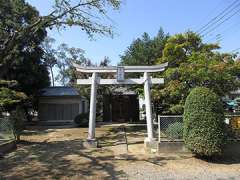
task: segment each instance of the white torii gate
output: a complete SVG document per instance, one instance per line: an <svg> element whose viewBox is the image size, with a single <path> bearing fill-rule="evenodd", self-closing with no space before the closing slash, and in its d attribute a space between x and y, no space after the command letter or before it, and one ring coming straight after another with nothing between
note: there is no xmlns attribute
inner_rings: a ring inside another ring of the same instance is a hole
<svg viewBox="0 0 240 180"><path fill-rule="evenodd" d="M112 85L131 84L144 84L144 93L146 110L147 130L147 137L144 142L150 142L154 141L153 128L152 116L151 101L151 97L150 88L151 84L164 84L164 78L153 78L149 77L149 73L159 72L164 71L168 64L169 63L165 63L160 65L148 66L119 66L97 67L93 67L81 66L77 64L73 63L73 67L74 66L78 72L87 73L91 73L92 77L88 79L77 79L77 84L84 85L91 85L90 109L89 116L89 123L88 136L87 141L91 144L96 143L95 136L95 132L96 110L96 103L97 89L97 85L107 85L114 84ZM124 79L124 72L129 73L144 73L144 76L142 78L134 79ZM117 73L117 79L102 79L98 77L98 73Z"/></svg>

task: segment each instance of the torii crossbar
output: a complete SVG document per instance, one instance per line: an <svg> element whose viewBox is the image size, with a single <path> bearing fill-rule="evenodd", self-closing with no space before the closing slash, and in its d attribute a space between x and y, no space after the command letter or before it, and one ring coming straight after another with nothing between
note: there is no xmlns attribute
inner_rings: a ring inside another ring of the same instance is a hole
<svg viewBox="0 0 240 180"><path fill-rule="evenodd" d="M77 72L86 73L91 73L93 76L88 79L77 79L77 84L84 85L91 85L90 109L89 116L89 123L88 136L87 140L92 144L92 142L96 142L95 135L96 108L97 85L107 85L114 84L112 85L131 84L144 84L144 93L146 110L147 130L147 137L144 142L150 142L154 141L153 128L152 114L151 103L151 99L150 86L153 84L164 84L164 78L151 78L148 73L152 73L164 71L168 64L166 63L158 65L150 66L118 66L96 67L80 66L80 65L73 63L73 66L76 68ZM98 77L98 73L117 73L117 79L102 79ZM144 73L143 77L136 79L124 79L124 73L137 73Z"/></svg>

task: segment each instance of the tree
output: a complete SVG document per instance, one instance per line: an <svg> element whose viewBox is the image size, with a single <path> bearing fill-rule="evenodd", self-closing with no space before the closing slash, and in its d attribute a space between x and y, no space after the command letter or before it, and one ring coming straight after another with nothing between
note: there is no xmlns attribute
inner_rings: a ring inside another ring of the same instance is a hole
<svg viewBox="0 0 240 180"><path fill-rule="evenodd" d="M124 53L124 54L120 56L122 65L152 65L156 64L156 59L162 57L162 51L169 36L167 33L166 35L161 27L157 35L157 36L151 39L147 32L143 33L142 38L138 38L131 43L131 44Z"/></svg>
<svg viewBox="0 0 240 180"><path fill-rule="evenodd" d="M20 38L21 34L17 34L17 31L24 29L30 24L34 22L38 17L39 19L39 14L37 10L22 0L11 0L6 2L0 1L0 13L1 11L0 20L0 57L1 61L0 72L0 79L10 79L13 77L8 77L11 75L12 71L19 67L22 62L27 63L26 59L37 58L36 62L31 62L35 64L39 63L38 60L42 55L42 51L39 45L45 37L47 32L44 28L39 28L33 33L26 34Z"/></svg>
<svg viewBox="0 0 240 180"><path fill-rule="evenodd" d="M33 103L35 102L35 98L38 94L39 89L44 87L49 84L48 72L46 68L41 59L43 52L40 44L45 37L47 32L44 28L40 28L33 34L28 34L19 41L17 37L13 39L12 35L18 30L23 29L27 26L35 21L35 19L39 18L39 14L37 10L22 0L13 0L9 1L1 1L0 6L0 58L1 62L0 69L0 79L7 81L16 81L18 85L17 90L8 87L4 87L5 95L1 96L6 98L6 92L13 94L7 97L15 99L16 97L11 96L14 94L18 95L20 91L21 93L27 95L29 100ZM6 48L11 46L11 50Z"/></svg>
<svg viewBox="0 0 240 180"><path fill-rule="evenodd" d="M240 66L240 62L235 60L235 55L231 54L217 52L216 50L220 48L217 44L209 44L203 43L200 36L190 31L185 33L177 34L173 36L164 33L161 28L158 35L152 39L151 39L147 33L133 42L121 57L121 65L153 65L168 62L169 64L165 72L154 75L158 77L162 77L166 80L164 85L154 85L152 88L153 102L158 114L162 113L165 114L182 114L184 109L184 104L187 96L192 88L199 86L207 87L211 89L220 96L223 96L229 93L230 91L235 90L239 87L239 79L238 81ZM142 87L134 86L133 88L141 94L142 92Z"/></svg>
<svg viewBox="0 0 240 180"><path fill-rule="evenodd" d="M0 0L0 9L1 13L0 18L0 30L1 28L0 37L1 41L0 52L0 58L3 63L2 64L1 69L5 69L11 66L11 59L14 59L14 54L10 53L16 48L16 45L26 43L30 45L31 39L41 32L43 35L46 28L51 28L55 27L59 29L66 26L78 26L84 31L91 37L95 34L113 35L110 25L103 24L108 19L107 14L107 9L110 7L114 9L118 9L120 5L120 0L80 0L76 1L68 0L56 0L54 5L53 10L49 15L45 16L40 16L36 9L31 6L23 0L12 0L8 1Z"/></svg>
<svg viewBox="0 0 240 180"><path fill-rule="evenodd" d="M222 153L222 149L224 142L224 118L223 107L219 97L212 91L207 88L198 87L193 89L189 95L186 100L184 112L184 141L188 149L189 149L194 153L201 156L208 156L219 155Z"/></svg>
<svg viewBox="0 0 240 180"><path fill-rule="evenodd" d="M23 93L18 91L17 88L17 83L16 81L12 81L0 80L0 110L3 111L10 111L19 104L24 102L25 100L26 102L27 96Z"/></svg>
<svg viewBox="0 0 240 180"><path fill-rule="evenodd" d="M42 61L43 51L42 47L40 45L46 36L47 32L46 29L58 28L60 30L67 26L78 26L92 38L94 34L113 35L111 27L107 22L107 9L111 8L118 9L120 5L120 0L80 0L76 1L66 0L56 0L53 7L53 11L47 16L40 16L38 11L24 0L12 0L6 1L0 0L0 79L11 80L17 80L21 88L20 89L32 99L36 97L38 90L49 85L49 79L46 64Z"/></svg>
<svg viewBox="0 0 240 180"><path fill-rule="evenodd" d="M10 113L10 115L8 123L9 126L4 128L6 131L8 127L9 128L8 130L13 133L16 140L19 141L20 139L20 135L22 131L24 126L24 122L25 118L26 118L25 113L23 110L24 105L27 101L27 97L24 93L20 92L19 92L17 88L18 84L16 81L12 81L0 80L0 117L5 116L1 113L6 111Z"/></svg>
<svg viewBox="0 0 240 180"><path fill-rule="evenodd" d="M236 90L239 86L239 82L238 78L239 74L240 62L234 61L234 57L230 54L221 53L214 51L220 47L215 44L204 44L199 36L192 32L186 32L188 33L178 34L169 38L164 48L162 57L158 59L158 63L168 62L169 66L162 76L164 77L165 81L164 87L161 89L153 89L153 96L154 98L162 108L162 113L173 114L182 114L183 112L185 100L192 88L199 86L203 86L211 89L220 96L224 96L232 90Z"/></svg>
<svg viewBox="0 0 240 180"><path fill-rule="evenodd" d="M69 48L67 44L62 44L57 48L56 52L57 52L56 56L57 60L58 75L56 76L56 80L58 80L61 84L65 86L68 85L73 85L76 81L77 77L75 72L75 68L72 66L72 62L76 63L81 65L88 66L92 64L90 60L85 57L84 55L85 51L80 48L70 47ZM80 75L86 77L84 76L86 75L82 74Z"/></svg>
<svg viewBox="0 0 240 180"><path fill-rule="evenodd" d="M109 65L111 61L110 61L109 57L105 56L101 62L100 62L99 66L109 66Z"/></svg>
<svg viewBox="0 0 240 180"><path fill-rule="evenodd" d="M157 63L157 59L162 57L162 52L169 37L169 34L164 32L162 27L160 28L156 36L152 38L151 39L147 32L143 33L142 37L135 40L134 40L124 53L120 56L121 60L120 64L123 65L154 65ZM143 87L138 85L135 85L131 87L131 88L138 92L138 93L142 95L143 93ZM139 73L131 73L131 75L126 75L129 77L138 77L143 75ZM153 99L154 104L155 103L155 99Z"/></svg>
<svg viewBox="0 0 240 180"><path fill-rule="evenodd" d="M53 43L55 43L55 39L48 37L47 36L42 44L42 47L44 51L43 57L42 57L44 61L44 63L49 69L51 74L52 86L55 86L55 77L53 71L54 66L57 65L56 51L52 46Z"/></svg>

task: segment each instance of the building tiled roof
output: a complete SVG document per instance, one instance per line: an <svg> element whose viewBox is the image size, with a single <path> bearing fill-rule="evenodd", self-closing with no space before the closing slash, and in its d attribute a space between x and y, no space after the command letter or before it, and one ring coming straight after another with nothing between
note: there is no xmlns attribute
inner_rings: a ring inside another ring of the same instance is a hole
<svg viewBox="0 0 240 180"><path fill-rule="evenodd" d="M138 94L134 91L126 87L118 87L114 89L113 88L112 94L115 95L119 94L120 95L134 95Z"/></svg>
<svg viewBox="0 0 240 180"><path fill-rule="evenodd" d="M80 95L76 89L72 87L58 86L54 87L49 87L45 88L40 91L41 96L78 96Z"/></svg>

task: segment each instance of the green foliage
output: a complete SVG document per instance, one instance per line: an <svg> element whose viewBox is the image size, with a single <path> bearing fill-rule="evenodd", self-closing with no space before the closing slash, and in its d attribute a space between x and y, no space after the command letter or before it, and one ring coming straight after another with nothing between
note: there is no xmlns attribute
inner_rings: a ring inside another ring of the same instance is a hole
<svg viewBox="0 0 240 180"><path fill-rule="evenodd" d="M178 67L181 63L186 62L187 58L193 54L191 53L198 52L211 52L211 50L220 48L218 47L220 46L213 44L204 44L200 36L190 31L188 32L174 35L169 38L165 46L163 51L163 55L161 59L158 60L161 62L169 62L169 67Z"/></svg>
<svg viewBox="0 0 240 180"><path fill-rule="evenodd" d="M221 53L214 51L220 47L216 44L204 44L200 36L192 32L188 32L171 36L164 33L162 29L160 29L159 34L155 37L151 39L147 33L144 33L142 37L135 40L132 43L121 57L121 64L126 65L153 65L168 62L169 66L163 74L153 74L157 77L162 77L166 80L163 86L156 85L152 87L152 92L153 102L155 106L161 114L182 114L184 109L184 104L187 96L192 88L199 86L203 86L211 89L220 96L222 96L236 89L240 86L238 78L240 75L240 62L234 60L234 55ZM134 89L141 94L142 92L142 87L136 85Z"/></svg>
<svg viewBox="0 0 240 180"><path fill-rule="evenodd" d="M38 46L46 35L47 31L43 28L40 28L34 31L34 33L30 33L23 35L21 31L28 26L33 23L39 18L39 14L37 10L23 0L14 0L6 1L0 0L0 10L1 14L0 19L0 37L1 41L0 42L1 46L0 51L0 57L2 65L0 75L6 79L5 76L15 68L22 65L22 63L26 63L25 59L37 58L38 54L42 53ZM8 79L13 79L12 77Z"/></svg>
<svg viewBox="0 0 240 180"><path fill-rule="evenodd" d="M177 114L175 115L180 114L184 111L184 105L180 104L175 104L177 105L172 105L169 109L169 111L173 114Z"/></svg>
<svg viewBox="0 0 240 180"><path fill-rule="evenodd" d="M44 59L44 63L49 69L51 74L52 86L55 86L55 79L53 71L54 66L58 64L57 63L56 51L52 46L54 42L55 44L55 39L48 37L46 37L44 41L41 46L42 46L42 48L44 52L44 53L42 57L43 61Z"/></svg>
<svg viewBox="0 0 240 180"><path fill-rule="evenodd" d="M8 88L2 87L0 89L0 106L3 107L11 106L20 102L27 99L27 97L24 93L15 91Z"/></svg>
<svg viewBox="0 0 240 180"><path fill-rule="evenodd" d="M4 80L0 79L0 87L9 87L13 86L17 84L17 81L13 80L9 81L8 80Z"/></svg>
<svg viewBox="0 0 240 180"><path fill-rule="evenodd" d="M111 9L117 10L120 6L121 2L117 0L78 1L64 0L59 0L53 1L52 12L45 16L41 16L37 10L24 0L7 0L9 1L0 0L0 57L1 61L0 66L0 79L9 80L16 80L19 84L19 89L17 90L24 92L34 104L36 103L39 89L49 86L50 82L47 67L49 67L53 78L53 73L52 68L56 63L54 58L52 52L46 52L41 45L47 34L46 29L55 27L59 30L63 29L67 26L78 26L91 37L95 34L113 35L112 28L107 21L108 20L107 11ZM61 64L61 70L64 68L63 73L71 74L73 71L69 68L64 69L66 64ZM72 54L74 54L75 49L71 49Z"/></svg>
<svg viewBox="0 0 240 180"><path fill-rule="evenodd" d="M72 85L76 83L74 82L77 78L75 71L75 69L72 65L72 61L73 62L77 64L88 66L91 65L91 61L85 57L84 50L83 50L80 48L70 47L66 44L60 44L56 51L57 67L59 71L58 75L56 76L56 80L60 82L63 85ZM86 74L82 74L78 77L82 76L86 78L87 75Z"/></svg>
<svg viewBox="0 0 240 180"><path fill-rule="evenodd" d="M183 123L179 122L175 122L175 123L169 125L166 131L166 135L171 139L182 139L183 137Z"/></svg>
<svg viewBox="0 0 240 180"><path fill-rule="evenodd" d="M107 15L108 10L112 9L117 10L120 6L121 3L120 0L107 0L87 1L57 0L53 1L53 6L52 12L45 16L40 16L37 10L23 0L10 0L8 1L0 0L0 30L1 28L0 36L0 40L3 46L0 47L0 59L15 59L8 54L12 51L17 50L16 47L20 44L30 44L29 49L34 48L34 42L30 43L32 39L43 41L41 37L46 35L45 29L48 28L52 29L54 27L58 28L58 30L64 29L67 26L78 26L81 30L85 32L91 37L95 34L113 35L112 28L107 22L109 19Z"/></svg>
<svg viewBox="0 0 240 180"><path fill-rule="evenodd" d="M169 36L169 34L164 32L162 28L160 28L157 34L157 35L152 38L146 32L144 33L143 34L141 38L138 38L132 42L125 52L120 56L121 60L120 64L123 65L153 65L157 63L157 59L161 57L162 57L162 52ZM143 95L143 87L138 85L137 85L130 87L133 89L141 95ZM131 73L130 75L126 75L129 77L131 74L131 77L135 77L142 76L142 74L136 73ZM153 98L154 104L158 104L154 101L158 98Z"/></svg>
<svg viewBox="0 0 240 180"><path fill-rule="evenodd" d="M66 26L78 26L81 30L85 32L91 37L95 34L113 35L112 26L108 23L109 18L107 14L108 10L118 10L121 4L121 0L98 0L84 1L64 0L56 0L54 6L53 4L54 9L51 13L42 20L48 26L54 26L60 29Z"/></svg>
<svg viewBox="0 0 240 180"><path fill-rule="evenodd" d="M161 27L158 33L152 40L146 32L142 35L142 38L137 38L139 39L134 40L121 57L121 64L124 65L151 65L156 64L156 59L162 56L162 51L169 36L167 33L166 35Z"/></svg>
<svg viewBox="0 0 240 180"><path fill-rule="evenodd" d="M238 79L240 70L240 61L234 61L233 55L220 53L212 50L219 48L217 44L204 44L199 36L192 32L187 32L185 33L172 36L168 39L163 51L163 56L157 60L160 63L169 62L169 66L163 74L165 81L164 87L161 90L157 89L153 91L153 98L160 104L166 104L162 112L163 113L170 114L183 113L183 108L180 108L185 102L187 96L192 88L199 86L203 86L212 90L220 96L222 96L238 88L240 84Z"/></svg>
<svg viewBox="0 0 240 180"><path fill-rule="evenodd" d="M189 149L194 153L201 156L209 156L218 155L222 153L222 147L224 143L224 116L222 104L218 96L213 92L207 88L202 87L198 87L193 89L189 95L186 100L184 112L184 140L187 147Z"/></svg>
<svg viewBox="0 0 240 180"><path fill-rule="evenodd" d="M13 128L13 133L15 137L15 138L18 142L20 140L20 136L22 132L23 131L25 126L24 127L24 122L26 119L26 115L23 109L19 106L17 106L16 110L11 112L10 116L10 120L12 124Z"/></svg>
<svg viewBox="0 0 240 180"><path fill-rule="evenodd" d="M13 80L11 81L4 80L0 80L0 107L1 111L3 109L7 111L12 111L10 110L15 109L18 104L25 102L28 98L25 93L17 91L16 89L17 85L17 82Z"/></svg>
<svg viewBox="0 0 240 180"><path fill-rule="evenodd" d="M78 126L83 127L88 127L89 118L89 114L87 113L83 113L78 115L74 118L74 121Z"/></svg>
<svg viewBox="0 0 240 180"><path fill-rule="evenodd" d="M47 32L44 28L35 29L33 32L23 35L25 28L36 22L36 19L40 18L38 11L33 7L27 3L23 0L16 0L4 1L0 0L0 13L1 11L0 20L0 57L1 61L0 68L0 79L3 81L17 81L17 88L12 88L11 85L1 84L1 94L1 104L5 104L9 105L12 103L17 103L26 98L26 94L33 103L37 96L40 89L49 85L49 81L48 72L46 67L41 60L43 53L42 48L39 46L45 37Z"/></svg>

